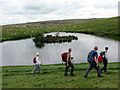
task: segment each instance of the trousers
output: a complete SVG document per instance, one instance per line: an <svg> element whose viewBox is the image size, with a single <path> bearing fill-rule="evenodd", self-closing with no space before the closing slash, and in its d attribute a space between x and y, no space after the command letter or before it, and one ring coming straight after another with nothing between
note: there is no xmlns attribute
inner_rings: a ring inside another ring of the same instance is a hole
<svg viewBox="0 0 120 90"><path fill-rule="evenodd" d="M107 70L107 66L108 62L106 58L104 58L103 61L104 66L103 67L101 70L102 72L104 69L105 73Z"/></svg>
<svg viewBox="0 0 120 90"><path fill-rule="evenodd" d="M65 73L66 75L70 66L71 68L71 74L73 74L74 70L74 66L72 62L71 61L70 59L68 62L69 66L68 67L66 62L65 66L66 65Z"/></svg>
<svg viewBox="0 0 120 90"><path fill-rule="evenodd" d="M87 71L86 70L85 76L88 76L88 74L93 68L94 67L97 71L98 76L102 75L101 74L99 66L97 68L96 66L96 62L92 62L91 64L90 62L90 65Z"/></svg>
<svg viewBox="0 0 120 90"><path fill-rule="evenodd" d="M39 71L39 73L41 73L40 64L35 64L35 69L31 72L34 73L36 72L34 71Z"/></svg>

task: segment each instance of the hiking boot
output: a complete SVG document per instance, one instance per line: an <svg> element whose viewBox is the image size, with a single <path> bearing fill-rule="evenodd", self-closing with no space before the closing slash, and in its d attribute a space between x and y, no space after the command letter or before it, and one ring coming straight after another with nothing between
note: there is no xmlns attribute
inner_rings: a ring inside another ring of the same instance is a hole
<svg viewBox="0 0 120 90"><path fill-rule="evenodd" d="M64 76L68 76L68 74L64 74Z"/></svg>
<svg viewBox="0 0 120 90"><path fill-rule="evenodd" d="M107 70L104 71L107 72Z"/></svg>
<svg viewBox="0 0 120 90"><path fill-rule="evenodd" d="M105 76L99 75L97 76L99 77L103 77Z"/></svg>
<svg viewBox="0 0 120 90"><path fill-rule="evenodd" d="M84 78L87 78L87 75L84 75Z"/></svg>
<svg viewBox="0 0 120 90"><path fill-rule="evenodd" d="M39 74L42 74L44 72L39 72Z"/></svg>
<svg viewBox="0 0 120 90"><path fill-rule="evenodd" d="M77 76L74 74L70 74L70 76Z"/></svg>
<svg viewBox="0 0 120 90"><path fill-rule="evenodd" d="M34 72L30 72L29 74L36 74Z"/></svg>

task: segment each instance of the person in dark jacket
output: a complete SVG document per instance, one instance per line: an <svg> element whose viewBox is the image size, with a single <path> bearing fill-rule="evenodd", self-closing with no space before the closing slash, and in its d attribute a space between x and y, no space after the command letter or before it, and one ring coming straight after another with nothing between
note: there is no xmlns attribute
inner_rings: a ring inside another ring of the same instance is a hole
<svg viewBox="0 0 120 90"><path fill-rule="evenodd" d="M106 73L107 72L107 68L108 60L108 56L107 51L108 53L108 47L105 47L105 51L103 51L102 59L103 61L104 66L103 67L101 70L102 73L103 69Z"/></svg>

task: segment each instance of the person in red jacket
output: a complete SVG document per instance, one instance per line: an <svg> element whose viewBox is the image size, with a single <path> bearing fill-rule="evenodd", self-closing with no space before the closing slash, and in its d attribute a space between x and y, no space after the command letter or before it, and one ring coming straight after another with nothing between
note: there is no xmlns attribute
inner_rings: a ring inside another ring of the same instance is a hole
<svg viewBox="0 0 120 90"><path fill-rule="evenodd" d="M72 49L70 47L68 50L66 61L65 63L66 67L64 76L68 76L67 72L68 72L69 67L71 67L71 71L70 75L73 76L75 76L73 72L74 72L74 66L71 60L73 59L71 56Z"/></svg>

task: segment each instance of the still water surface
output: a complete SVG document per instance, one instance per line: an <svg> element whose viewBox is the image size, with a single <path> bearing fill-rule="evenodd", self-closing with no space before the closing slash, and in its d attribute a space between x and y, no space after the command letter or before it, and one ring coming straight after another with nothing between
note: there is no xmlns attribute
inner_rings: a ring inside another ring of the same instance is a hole
<svg viewBox="0 0 120 90"><path fill-rule="evenodd" d="M2 64L0 62L0 65L4 66L19 65L33 65L32 60L35 55L36 52L39 52L40 54L40 62L41 60L43 64L55 64L62 63L61 60L61 53L66 51L69 49L67 48L72 48L72 55L74 58L74 63L82 63L87 62L86 59L87 56L89 51L93 49L95 45L99 46L98 54L101 50L104 50L104 47L107 46L109 47L108 58L109 56L109 62L118 62L119 57L118 56L118 43L120 43L119 41L112 40L95 36L91 35L82 34L76 33L65 33L61 32L60 35L61 36L69 35L73 35L78 37L78 41L74 40L70 43L66 42L66 43L44 44L46 45L42 48L39 48L35 47L35 45L32 39L28 39L13 41L8 41L1 43L0 44L0 48L2 45L2 52L1 51L0 53L2 53ZM54 35L57 33L53 32L55 33L48 33Z"/></svg>

